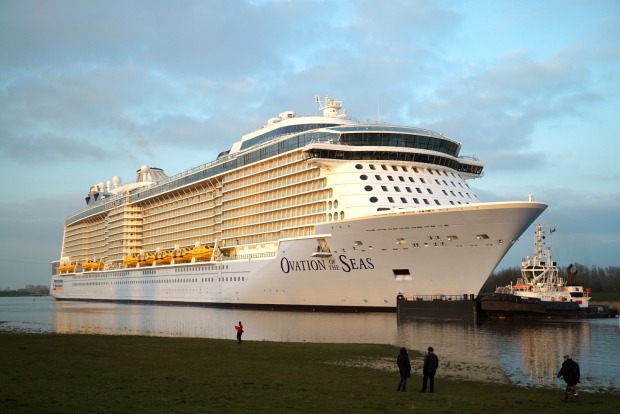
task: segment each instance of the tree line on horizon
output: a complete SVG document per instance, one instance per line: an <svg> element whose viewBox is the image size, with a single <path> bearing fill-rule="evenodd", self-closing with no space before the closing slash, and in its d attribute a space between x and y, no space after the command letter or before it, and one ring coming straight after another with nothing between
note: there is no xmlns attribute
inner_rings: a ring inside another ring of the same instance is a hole
<svg viewBox="0 0 620 414"><path fill-rule="evenodd" d="M590 288L592 292L612 291L616 292L620 291L620 267L616 266L603 267L595 266L587 266L574 263L572 272L576 274L576 284L586 288ZM486 293L494 292L497 287L509 285L512 281L514 284L521 275L521 268L514 266L492 273L482 287L481 292ZM559 267L559 275L566 281L568 280L567 267Z"/></svg>
<svg viewBox="0 0 620 414"><path fill-rule="evenodd" d="M36 285L28 284L24 288L14 289L6 288L0 291L0 296L14 296L35 295L45 295L49 294L49 285Z"/></svg>

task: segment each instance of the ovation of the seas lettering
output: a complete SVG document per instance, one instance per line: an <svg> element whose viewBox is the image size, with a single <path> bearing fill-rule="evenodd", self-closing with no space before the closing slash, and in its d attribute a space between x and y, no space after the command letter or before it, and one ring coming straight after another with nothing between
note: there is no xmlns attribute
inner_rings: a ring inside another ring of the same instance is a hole
<svg viewBox="0 0 620 414"><path fill-rule="evenodd" d="M299 260L290 260L285 257L281 259L280 266L283 273L287 274L293 272L317 271L328 270L340 270L348 273L349 272L357 270L371 270L375 268L371 258L349 258L345 255L340 255L338 258L338 262L333 259L329 259L327 263L321 259Z"/></svg>

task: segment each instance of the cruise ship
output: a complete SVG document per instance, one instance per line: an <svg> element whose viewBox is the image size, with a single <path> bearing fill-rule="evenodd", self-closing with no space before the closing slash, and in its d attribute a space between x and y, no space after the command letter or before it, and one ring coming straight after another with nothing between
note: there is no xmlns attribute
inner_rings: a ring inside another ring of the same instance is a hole
<svg viewBox="0 0 620 414"><path fill-rule="evenodd" d="M85 300L150 303L171 303L203 306L269 309L363 311L396 311L397 299L405 297L421 300L473 297L508 250L547 206L534 201L481 202L467 182L483 176L484 163L475 158L460 155L461 143L445 135L422 128L358 121L346 115L341 100L317 97L318 113L301 116L290 110L268 120L264 126L246 134L211 162L169 177L160 168L143 166L137 170L136 182L124 183L118 176L90 187L84 208L66 217L60 257L52 263L51 295L59 300Z"/></svg>

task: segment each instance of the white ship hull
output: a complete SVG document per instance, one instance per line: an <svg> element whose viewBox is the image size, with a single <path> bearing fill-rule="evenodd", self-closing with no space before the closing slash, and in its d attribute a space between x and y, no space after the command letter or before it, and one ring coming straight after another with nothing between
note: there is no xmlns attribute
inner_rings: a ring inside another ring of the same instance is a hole
<svg viewBox="0 0 620 414"><path fill-rule="evenodd" d="M457 297L476 295L487 278L512 245L535 219L544 211L546 205L534 202L506 202L502 203L485 203L412 210L391 211L371 217L318 224L314 236L279 241L275 256L243 258L242 254L231 260L165 265L53 275L50 292L56 299L176 303L183 303L207 306L266 308L368 310L396 310L397 295L427 299L432 296ZM331 252L317 252L318 239L326 240Z"/></svg>

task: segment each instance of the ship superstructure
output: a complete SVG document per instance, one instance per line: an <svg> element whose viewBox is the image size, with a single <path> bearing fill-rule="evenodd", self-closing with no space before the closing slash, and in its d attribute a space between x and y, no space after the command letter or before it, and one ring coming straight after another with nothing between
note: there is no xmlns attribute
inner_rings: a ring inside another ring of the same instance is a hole
<svg viewBox="0 0 620 414"><path fill-rule="evenodd" d="M395 309L397 296L474 295L513 243L547 206L530 201L482 204L466 181L483 176L483 163L476 158L460 156L461 143L441 134L420 128L353 121L345 115L341 101L327 97L321 102L321 115L299 117L292 111L283 112L260 128L249 133L209 163L170 177L158 168L141 166L134 183L122 184L118 177L94 185L86 198L86 207L66 218L61 258L53 264L51 294L59 299L87 299L121 301L186 302L224 306L377 309Z"/></svg>

